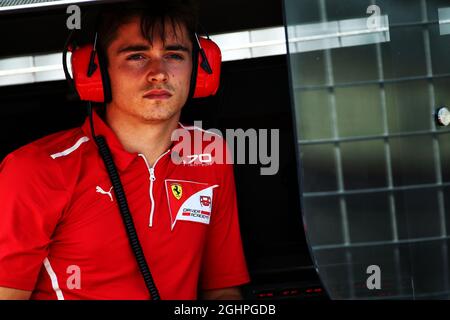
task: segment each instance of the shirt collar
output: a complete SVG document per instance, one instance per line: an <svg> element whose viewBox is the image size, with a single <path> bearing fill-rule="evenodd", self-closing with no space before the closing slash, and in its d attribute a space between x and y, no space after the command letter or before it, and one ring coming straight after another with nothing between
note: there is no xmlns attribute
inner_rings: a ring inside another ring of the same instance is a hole
<svg viewBox="0 0 450 320"><path fill-rule="evenodd" d="M113 156L113 160L120 171L125 170L138 155L138 153L133 153L126 151L114 132L95 111L92 111L95 134L98 136L104 136ZM89 139L93 139L91 129L89 115L82 126L82 130ZM184 128L179 122L177 128ZM172 144L169 150L173 148L176 143L172 143Z"/></svg>

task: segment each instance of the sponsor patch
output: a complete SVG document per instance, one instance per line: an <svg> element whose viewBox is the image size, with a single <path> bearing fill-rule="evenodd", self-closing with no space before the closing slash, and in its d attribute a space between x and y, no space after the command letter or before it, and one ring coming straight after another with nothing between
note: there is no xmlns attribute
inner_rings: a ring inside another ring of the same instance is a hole
<svg viewBox="0 0 450 320"><path fill-rule="evenodd" d="M213 189L219 186L217 185L211 185L206 183L202 183L190 181L176 180L167 179L165 182L170 214L171 216L171 228L173 229L178 221L188 221L206 224L210 223L213 201Z"/></svg>

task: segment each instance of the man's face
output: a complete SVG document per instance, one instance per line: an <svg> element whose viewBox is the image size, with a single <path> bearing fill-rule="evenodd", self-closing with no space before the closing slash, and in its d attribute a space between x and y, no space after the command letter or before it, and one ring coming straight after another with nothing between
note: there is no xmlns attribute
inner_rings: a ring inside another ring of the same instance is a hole
<svg viewBox="0 0 450 320"><path fill-rule="evenodd" d="M189 92L192 67L192 44L185 25L177 24L175 31L170 23L165 24L165 42L161 39L159 29L155 28L151 43L142 36L140 28L140 18L134 18L131 22L124 24L118 29L116 39L112 41L107 50L109 65L108 70L111 81L112 101L107 108L117 108L120 113L135 117L144 122L168 120L180 114L181 110L187 99Z"/></svg>

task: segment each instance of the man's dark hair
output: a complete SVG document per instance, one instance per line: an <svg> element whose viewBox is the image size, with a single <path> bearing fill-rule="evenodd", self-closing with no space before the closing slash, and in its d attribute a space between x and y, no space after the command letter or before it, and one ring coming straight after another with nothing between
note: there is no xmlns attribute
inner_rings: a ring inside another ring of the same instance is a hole
<svg viewBox="0 0 450 320"><path fill-rule="evenodd" d="M107 49L111 43L117 37L117 31L120 26L129 22L136 17L140 18L142 34L151 44L155 29L159 28L161 39L165 40L165 22L170 22L174 31L176 37L180 24L185 25L194 44L194 34L197 30L198 20L198 4L196 0L147 0L145 1L135 1L123 4L109 5L106 9L101 12L99 22L98 30L100 51L101 49L106 56Z"/></svg>

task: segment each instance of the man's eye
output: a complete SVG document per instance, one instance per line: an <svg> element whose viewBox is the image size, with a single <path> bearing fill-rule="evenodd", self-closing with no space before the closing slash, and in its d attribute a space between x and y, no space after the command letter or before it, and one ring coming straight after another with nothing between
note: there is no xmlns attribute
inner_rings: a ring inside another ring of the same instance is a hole
<svg viewBox="0 0 450 320"><path fill-rule="evenodd" d="M183 60L184 58L182 55L178 54L170 54L167 56L171 59L179 60Z"/></svg>
<svg viewBox="0 0 450 320"><path fill-rule="evenodd" d="M144 59L144 57L140 54L134 54L129 56L128 55L127 60L135 61L138 61Z"/></svg>

